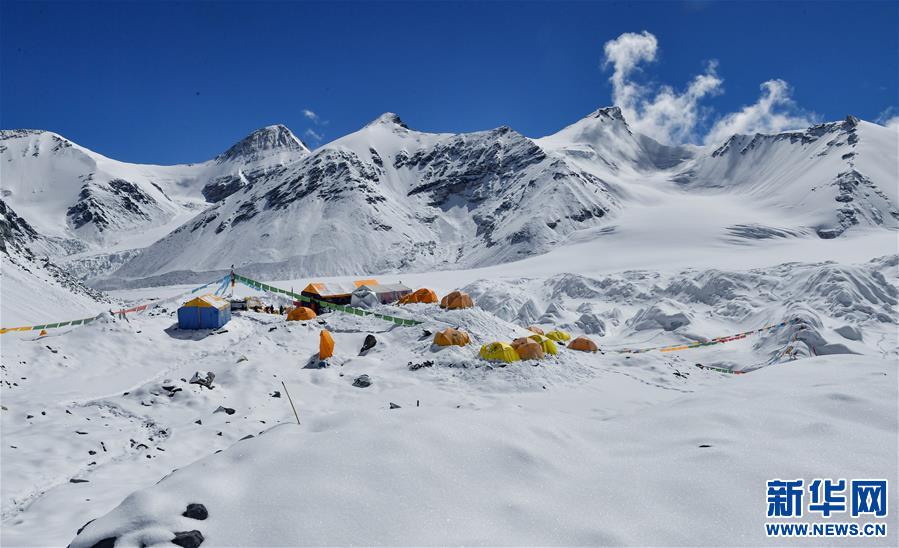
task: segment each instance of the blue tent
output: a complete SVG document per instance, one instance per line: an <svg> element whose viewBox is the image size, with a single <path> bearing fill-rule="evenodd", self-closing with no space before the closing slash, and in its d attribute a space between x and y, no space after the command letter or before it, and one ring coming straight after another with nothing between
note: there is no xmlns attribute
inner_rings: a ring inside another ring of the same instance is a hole
<svg viewBox="0 0 899 548"><path fill-rule="evenodd" d="M231 317L230 302L222 298L208 294L193 299L183 304L178 310L178 321L180 329L217 329L227 324Z"/></svg>

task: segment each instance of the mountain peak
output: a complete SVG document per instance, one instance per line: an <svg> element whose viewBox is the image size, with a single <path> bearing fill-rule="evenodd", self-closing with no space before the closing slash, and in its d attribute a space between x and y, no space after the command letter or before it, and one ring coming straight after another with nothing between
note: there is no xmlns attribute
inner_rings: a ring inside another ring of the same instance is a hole
<svg viewBox="0 0 899 548"><path fill-rule="evenodd" d="M607 107L599 108L588 116L590 118L601 118L621 121L627 123L619 106L611 106Z"/></svg>
<svg viewBox="0 0 899 548"><path fill-rule="evenodd" d="M309 149L300 139L296 137L290 129L281 124L275 124L256 130L224 152L215 159L220 163L240 158L246 161L256 160L272 151L295 151L308 154Z"/></svg>
<svg viewBox="0 0 899 548"><path fill-rule="evenodd" d="M368 124L366 127L380 125L395 125L405 129L409 129L408 127L397 114L390 112L385 112L377 118Z"/></svg>

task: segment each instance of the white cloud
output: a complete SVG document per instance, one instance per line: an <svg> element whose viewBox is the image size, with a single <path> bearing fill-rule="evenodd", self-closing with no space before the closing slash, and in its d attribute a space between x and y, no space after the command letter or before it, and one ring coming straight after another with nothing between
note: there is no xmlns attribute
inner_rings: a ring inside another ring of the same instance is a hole
<svg viewBox="0 0 899 548"><path fill-rule="evenodd" d="M655 61L658 49L658 42L655 36L647 31L640 33L626 33L604 44L604 67L613 66L613 73L610 78L614 104L620 107L625 117L634 129L666 143L678 143L693 140L695 128L701 120L700 101L703 97L719 93L723 81L716 75L716 62L709 62L704 73L694 77L684 92L679 92L670 86L654 86L635 82L632 77L641 63Z"/></svg>
<svg viewBox="0 0 899 548"><path fill-rule="evenodd" d="M780 79L765 81L761 86L761 93L756 103L744 107L739 111L728 114L717 120L704 139L706 144L716 144L724 141L734 134L776 133L788 130L805 128L815 123L816 116L799 111L791 97L791 90L787 82Z"/></svg>
<svg viewBox="0 0 899 548"><path fill-rule="evenodd" d="M309 127L303 134L307 139L316 143L320 143L323 139L323 134L315 131Z"/></svg>
<svg viewBox="0 0 899 548"><path fill-rule="evenodd" d="M303 109L302 114L308 119L314 122L316 122L319 120L319 116L313 111L309 109Z"/></svg>
<svg viewBox="0 0 899 548"><path fill-rule="evenodd" d="M896 109L891 106L880 113L876 120L877 123L893 130L899 131L899 115L895 115Z"/></svg>
<svg viewBox="0 0 899 548"><path fill-rule="evenodd" d="M684 91L678 91L671 86L640 82L633 79L642 64L656 61L659 47L657 38L647 30L640 33L623 33L619 37L604 44L604 68L612 67L611 83L613 103L620 108L631 127L664 143L713 142L734 133L776 132L811 125L814 116L800 111L790 98L790 87L782 80L770 80L762 84L762 94L757 102L737 112L721 116L705 136L698 134L712 112L701 104L705 98L723 93L723 79L717 75L717 62L709 61L704 72L693 77Z"/></svg>

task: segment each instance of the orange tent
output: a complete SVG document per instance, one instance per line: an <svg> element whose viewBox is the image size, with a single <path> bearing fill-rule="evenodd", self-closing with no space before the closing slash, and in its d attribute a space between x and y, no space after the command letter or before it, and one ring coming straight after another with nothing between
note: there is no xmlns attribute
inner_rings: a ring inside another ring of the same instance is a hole
<svg viewBox="0 0 899 548"><path fill-rule="evenodd" d="M437 303L438 299L436 294L433 290L426 288L420 288L412 293L405 295L399 299L398 304L423 303Z"/></svg>
<svg viewBox="0 0 899 548"><path fill-rule="evenodd" d="M535 326L530 326L526 329L534 333L541 335L545 335L544 331L542 328Z"/></svg>
<svg viewBox="0 0 899 548"><path fill-rule="evenodd" d="M523 337L514 340L511 345L519 355L520 359L524 360L533 359L540 359L544 358L545 354L541 344L529 338Z"/></svg>
<svg viewBox="0 0 899 548"><path fill-rule="evenodd" d="M301 321L310 320L316 318L317 314L313 310L309 308L300 306L295 308L287 313L287 321Z"/></svg>
<svg viewBox="0 0 899 548"><path fill-rule="evenodd" d="M443 297L440 304L441 308L450 309L460 309L473 307L474 304L470 296L466 293L458 291L454 291Z"/></svg>
<svg viewBox="0 0 899 548"><path fill-rule="evenodd" d="M588 338L584 337L578 337L569 343L568 348L574 350L584 351L589 352L595 352L598 350L598 346L593 341Z"/></svg>
<svg viewBox="0 0 899 548"><path fill-rule="evenodd" d="M448 328L443 331L437 333L434 338L434 344L441 346L451 346L449 345L464 346L470 343L469 335L464 331Z"/></svg>
<svg viewBox="0 0 899 548"><path fill-rule="evenodd" d="M323 360L333 356L334 348L335 344L332 336L328 330L322 330L320 334L320 347L319 358Z"/></svg>

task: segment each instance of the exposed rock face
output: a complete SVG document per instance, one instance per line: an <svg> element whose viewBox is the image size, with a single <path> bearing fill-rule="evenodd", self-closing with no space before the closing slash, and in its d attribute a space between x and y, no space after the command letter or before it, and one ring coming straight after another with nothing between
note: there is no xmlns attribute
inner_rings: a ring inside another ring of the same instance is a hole
<svg viewBox="0 0 899 548"><path fill-rule="evenodd" d="M299 139L284 125L278 124L260 129L252 133L234 145L216 158L217 162L222 163L236 160L249 161L258 160L268 152L277 150L281 151L285 150L303 152L308 152L308 147Z"/></svg>

